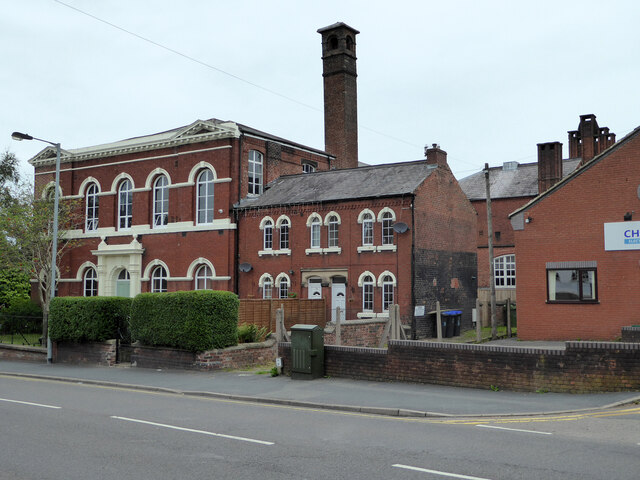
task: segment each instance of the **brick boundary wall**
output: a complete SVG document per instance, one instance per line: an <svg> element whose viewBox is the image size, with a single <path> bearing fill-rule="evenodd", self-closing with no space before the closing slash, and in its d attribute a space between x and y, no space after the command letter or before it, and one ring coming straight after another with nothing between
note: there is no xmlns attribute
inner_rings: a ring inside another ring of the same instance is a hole
<svg viewBox="0 0 640 480"><path fill-rule="evenodd" d="M640 326L628 326L626 327L622 327L622 342L640 342Z"/></svg>
<svg viewBox="0 0 640 480"><path fill-rule="evenodd" d="M341 322L341 346L376 347L378 346L386 324L386 320L368 319L370 320L350 320ZM324 341L325 345L335 345L336 338L335 329L335 323L327 323L324 333Z"/></svg>
<svg viewBox="0 0 640 480"><path fill-rule="evenodd" d="M62 343L54 342L53 347L53 363L59 363L86 364L95 364L107 366L112 366L116 364L116 340L109 340L104 342L77 343Z"/></svg>
<svg viewBox="0 0 640 480"><path fill-rule="evenodd" d="M259 343L246 343L224 349L218 349L197 353L176 349L135 345L129 346L131 353L131 363L142 368L170 368L204 370L236 369L274 362L277 351L277 346L274 339Z"/></svg>
<svg viewBox="0 0 640 480"><path fill-rule="evenodd" d="M390 342L388 349L334 346L325 346L325 372L326 376L381 381L398 381L489 389L493 386L504 390L564 392L576 393L614 391L630 391L640 389L640 343L596 342L566 342L566 350L463 344L453 344L402 340ZM291 363L291 343L279 343L278 348L279 355L283 360L283 371L290 375Z"/></svg>
<svg viewBox="0 0 640 480"><path fill-rule="evenodd" d="M13 360L35 362L46 363L47 359L47 353L46 348L4 344L0 344L0 360Z"/></svg>

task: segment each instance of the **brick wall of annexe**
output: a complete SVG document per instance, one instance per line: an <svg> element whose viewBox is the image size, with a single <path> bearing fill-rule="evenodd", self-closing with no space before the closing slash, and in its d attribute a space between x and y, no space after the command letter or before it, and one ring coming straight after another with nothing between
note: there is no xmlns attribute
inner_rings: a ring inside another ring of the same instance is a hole
<svg viewBox="0 0 640 480"><path fill-rule="evenodd" d="M388 349L335 346L325 346L325 372L326 376L368 380L413 382L488 389L492 386L507 390L563 392L576 393L614 391L630 391L640 389L640 343L596 342L566 342L566 350L480 345L403 341L390 341ZM291 374L291 343L280 343L278 351L283 360L284 373Z"/></svg>

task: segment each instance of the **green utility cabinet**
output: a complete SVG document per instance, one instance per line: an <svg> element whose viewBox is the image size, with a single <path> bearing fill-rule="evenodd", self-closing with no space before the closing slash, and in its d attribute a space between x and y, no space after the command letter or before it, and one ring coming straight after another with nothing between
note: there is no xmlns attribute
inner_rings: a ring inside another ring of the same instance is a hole
<svg viewBox="0 0 640 480"><path fill-rule="evenodd" d="M292 362L291 375L292 379L309 379L319 378L324 376L324 329L316 325L297 324L291 327L291 342Z"/></svg>

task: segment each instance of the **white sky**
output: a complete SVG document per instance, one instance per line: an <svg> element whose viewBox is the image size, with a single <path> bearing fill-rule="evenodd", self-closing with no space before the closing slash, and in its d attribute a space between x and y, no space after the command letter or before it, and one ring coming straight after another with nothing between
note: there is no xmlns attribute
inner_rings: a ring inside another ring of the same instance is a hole
<svg viewBox="0 0 640 480"><path fill-rule="evenodd" d="M458 178L507 161L536 162L536 143L561 141L568 156L567 130L577 129L580 114L595 113L601 127L607 126L620 138L640 124L640 3L636 0L582 1L421 1L185 0L0 0L0 108L0 149L13 151L22 160L24 173L33 171L26 161L46 146L38 142L15 142L9 136L14 130L61 143L63 148L79 148L162 131L207 118L229 119L316 148L324 149L322 70L319 28L341 21L361 31L357 38L358 69L359 161L374 164L421 159L425 144L437 143L448 152L449 164ZM143 40L67 7L61 2L261 87L256 87Z"/></svg>

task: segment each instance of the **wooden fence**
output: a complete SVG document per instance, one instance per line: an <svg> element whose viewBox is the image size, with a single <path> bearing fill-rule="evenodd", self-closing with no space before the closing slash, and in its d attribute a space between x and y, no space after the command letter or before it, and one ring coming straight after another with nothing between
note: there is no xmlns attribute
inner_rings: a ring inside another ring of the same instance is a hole
<svg viewBox="0 0 640 480"><path fill-rule="evenodd" d="M238 324L254 324L260 327L267 327L269 331L276 332L276 310L282 305L284 308L284 315L285 327L288 331L292 325L299 324L311 324L318 325L324 328L327 322L326 315L326 303L324 299L306 299L293 298L289 299L240 299L239 314Z"/></svg>

